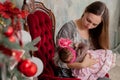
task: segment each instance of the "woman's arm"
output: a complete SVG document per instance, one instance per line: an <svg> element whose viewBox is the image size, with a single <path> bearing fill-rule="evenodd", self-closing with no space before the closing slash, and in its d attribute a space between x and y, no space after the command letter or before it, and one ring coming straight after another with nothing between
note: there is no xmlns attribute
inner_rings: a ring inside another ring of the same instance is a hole
<svg viewBox="0 0 120 80"><path fill-rule="evenodd" d="M91 66L97 63L97 60L93 58L92 58L90 54L87 54L84 59L83 62L80 63L80 62L69 63L67 64L68 68L74 68L79 69L87 67L93 67Z"/></svg>
<svg viewBox="0 0 120 80"><path fill-rule="evenodd" d="M78 62L73 62L75 63L69 63L67 64L68 68L70 68L75 69L73 68L78 69L84 68L83 67L82 63Z"/></svg>

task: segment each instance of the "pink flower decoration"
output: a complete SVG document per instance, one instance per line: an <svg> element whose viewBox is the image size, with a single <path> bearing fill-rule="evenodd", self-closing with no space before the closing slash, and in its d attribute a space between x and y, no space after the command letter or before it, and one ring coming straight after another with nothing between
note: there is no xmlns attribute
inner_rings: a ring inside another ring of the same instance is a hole
<svg viewBox="0 0 120 80"><path fill-rule="evenodd" d="M67 47L71 47L70 46L72 42L70 39L66 38L60 38L58 41L59 46L63 48Z"/></svg>

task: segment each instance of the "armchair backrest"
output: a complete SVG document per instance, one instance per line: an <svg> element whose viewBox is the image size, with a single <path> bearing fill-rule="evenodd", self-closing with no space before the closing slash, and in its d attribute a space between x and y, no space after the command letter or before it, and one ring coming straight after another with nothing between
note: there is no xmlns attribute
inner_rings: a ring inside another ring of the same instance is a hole
<svg viewBox="0 0 120 80"><path fill-rule="evenodd" d="M52 33L54 37L55 31L55 24L56 26L55 21L55 17L53 13L50 9L46 8L44 4L42 2L38 2L34 0L24 0L22 8L23 9L27 10L30 14L34 13L37 9L38 10L42 12L43 12L48 15L52 22ZM29 31L29 27L27 25L27 19L25 23L26 26L23 28L27 31Z"/></svg>

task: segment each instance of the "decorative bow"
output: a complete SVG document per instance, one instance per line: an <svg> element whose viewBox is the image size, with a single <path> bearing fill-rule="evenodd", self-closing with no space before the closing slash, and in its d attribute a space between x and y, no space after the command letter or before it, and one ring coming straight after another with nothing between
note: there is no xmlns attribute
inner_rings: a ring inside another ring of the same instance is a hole
<svg viewBox="0 0 120 80"><path fill-rule="evenodd" d="M67 47L71 47L70 46L72 42L73 41L68 38L60 38L58 41L59 46L63 48Z"/></svg>

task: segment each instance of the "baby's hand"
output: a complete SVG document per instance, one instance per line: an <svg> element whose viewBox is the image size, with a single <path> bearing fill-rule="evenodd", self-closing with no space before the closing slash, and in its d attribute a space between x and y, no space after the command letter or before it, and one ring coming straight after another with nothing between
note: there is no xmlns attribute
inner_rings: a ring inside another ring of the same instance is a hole
<svg viewBox="0 0 120 80"><path fill-rule="evenodd" d="M87 54L84 59L82 63L82 67L90 67L98 62L97 60L93 58L90 54Z"/></svg>

